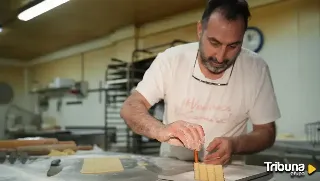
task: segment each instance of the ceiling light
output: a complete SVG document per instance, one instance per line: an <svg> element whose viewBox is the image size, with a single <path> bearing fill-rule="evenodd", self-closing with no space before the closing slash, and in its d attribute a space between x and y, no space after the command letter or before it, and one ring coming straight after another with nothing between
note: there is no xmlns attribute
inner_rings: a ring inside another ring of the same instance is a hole
<svg viewBox="0 0 320 181"><path fill-rule="evenodd" d="M0 34L3 30L1 26L0 25Z"/></svg>
<svg viewBox="0 0 320 181"><path fill-rule="evenodd" d="M69 1L70 0L43 0L43 1L22 12L18 15L18 18L23 21L27 21L54 8Z"/></svg>

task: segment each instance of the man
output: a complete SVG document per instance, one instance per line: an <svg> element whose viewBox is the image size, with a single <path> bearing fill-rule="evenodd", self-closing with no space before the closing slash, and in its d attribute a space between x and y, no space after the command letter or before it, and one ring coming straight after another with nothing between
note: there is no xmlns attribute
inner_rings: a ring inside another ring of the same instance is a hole
<svg viewBox="0 0 320 181"><path fill-rule="evenodd" d="M242 42L250 15L248 4L243 0L210 0L203 14L202 20L198 23L197 28L199 43L191 43L170 48L159 54L145 74L143 79L132 94L125 102L121 111L121 116L132 130L137 133L162 142L160 156L167 156L185 160L193 160L193 150L204 151L204 156L201 160L206 163L219 164L227 164L234 155L250 154L261 151L273 145L275 138L275 121L280 118L280 114L268 67L264 60L257 54L242 47ZM148 108L163 99L165 103L163 124L148 113ZM249 119L253 126L253 132L247 133L247 123Z"/></svg>

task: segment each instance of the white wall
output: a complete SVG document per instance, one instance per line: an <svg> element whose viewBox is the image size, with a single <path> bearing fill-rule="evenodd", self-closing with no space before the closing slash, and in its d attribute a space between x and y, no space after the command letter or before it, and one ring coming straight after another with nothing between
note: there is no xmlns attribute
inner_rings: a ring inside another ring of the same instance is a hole
<svg viewBox="0 0 320 181"><path fill-rule="evenodd" d="M305 123L314 122L320 119L320 83L318 79L320 76L320 1L310 0L308 2L298 1L289 1L273 6L273 8L257 9L255 11L257 17L252 19L252 25L256 25L261 28L265 36L265 45L263 49L260 53L266 60L269 64L282 115L282 118L277 122L279 134L293 134L297 138L301 138L305 136L304 127Z"/></svg>
<svg viewBox="0 0 320 181"><path fill-rule="evenodd" d="M130 61L130 54L133 50L133 39L127 39L129 40L124 40L120 43L83 53L83 57L77 54L75 55L46 63L40 64L30 67L29 71L32 73L31 79L39 82L44 86L48 85L55 77L70 78L80 82L83 76L84 81L88 81L89 85L89 89L99 89L99 83L102 82L104 87L105 81L105 72L111 58L116 58L127 61ZM59 112L57 108L58 99L56 98L50 99L49 109L43 115L44 117L54 117L57 121L57 123L63 127L68 126L104 126L105 114L105 96L104 92L98 93L100 92L90 92L86 98L82 99L78 99L74 96L68 95L62 98L62 106ZM77 101L77 100L82 101L82 104L72 105L66 105L66 102ZM83 62L83 73L82 70L82 60Z"/></svg>

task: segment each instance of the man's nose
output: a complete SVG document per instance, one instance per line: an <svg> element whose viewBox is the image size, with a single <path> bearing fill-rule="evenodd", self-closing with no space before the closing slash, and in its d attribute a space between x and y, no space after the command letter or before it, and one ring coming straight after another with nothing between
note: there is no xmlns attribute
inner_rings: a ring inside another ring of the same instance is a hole
<svg viewBox="0 0 320 181"><path fill-rule="evenodd" d="M227 47L221 46L219 51L216 57L218 62L221 63L224 61L226 52L226 48Z"/></svg>

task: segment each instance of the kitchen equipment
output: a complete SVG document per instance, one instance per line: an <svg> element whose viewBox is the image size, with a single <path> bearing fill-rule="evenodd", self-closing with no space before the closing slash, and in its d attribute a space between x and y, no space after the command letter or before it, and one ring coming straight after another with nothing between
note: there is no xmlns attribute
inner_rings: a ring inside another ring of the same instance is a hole
<svg viewBox="0 0 320 181"><path fill-rule="evenodd" d="M28 161L28 157L29 157L28 153L24 152L21 152L17 155L19 155L18 158L19 161L23 164L24 164Z"/></svg>
<svg viewBox="0 0 320 181"><path fill-rule="evenodd" d="M23 152L27 152L30 155L48 155L51 151L52 150L63 151L67 149L72 149L70 150L76 151L78 150L77 145L73 144L50 144L52 145L47 145L29 146L25 146L17 147L17 151Z"/></svg>
<svg viewBox="0 0 320 181"><path fill-rule="evenodd" d="M34 156L47 155L53 150L59 151L70 150L74 151L75 152L79 150L91 150L94 148L90 145L79 145L78 147L74 141L58 141L58 140L53 138L53 139L49 138L49 139L27 140L6 140L0 141L0 152L5 152L7 155L7 153L12 154L11 159L12 160L15 158L13 154L15 154L15 152L19 153L21 160L19 160L24 162L25 159L23 159L25 156L30 155Z"/></svg>
<svg viewBox="0 0 320 181"><path fill-rule="evenodd" d="M60 164L61 162L61 160L59 159L55 159L57 160L54 160L51 162L49 170L47 172L47 176L50 177L55 175L61 172L63 168Z"/></svg>
<svg viewBox="0 0 320 181"><path fill-rule="evenodd" d="M14 164L16 162L18 155L16 152L11 152L8 159L11 164Z"/></svg>
<svg viewBox="0 0 320 181"><path fill-rule="evenodd" d="M0 164L4 163L6 160L6 153L4 152L0 152Z"/></svg>
<svg viewBox="0 0 320 181"><path fill-rule="evenodd" d="M0 105L5 105L11 103L14 97L14 92L12 88L8 83L4 82L0 82Z"/></svg>
<svg viewBox="0 0 320 181"><path fill-rule="evenodd" d="M194 150L194 157L195 163L198 163L199 162L198 155L198 151Z"/></svg>
<svg viewBox="0 0 320 181"><path fill-rule="evenodd" d="M49 87L52 88L66 88L73 87L75 84L76 83L75 80L71 79L65 78L56 77L50 84Z"/></svg>
<svg viewBox="0 0 320 181"><path fill-rule="evenodd" d="M37 131L41 129L42 119L40 114L35 114L34 112L30 111L13 103L8 106L4 116L5 118L4 125L5 133L9 138L11 134L13 134L17 132L32 132Z"/></svg>
<svg viewBox="0 0 320 181"><path fill-rule="evenodd" d="M23 152L17 152L16 150L12 149L6 149L8 150L1 149L0 152L0 164L6 162L4 161L9 161L9 163L13 164L17 161L20 161L20 163L25 164L27 161L29 157L27 153Z"/></svg>
<svg viewBox="0 0 320 181"><path fill-rule="evenodd" d="M11 149L19 147L29 146L32 145L32 146L39 145L44 145L55 144L59 143L57 139L53 138L48 138L46 139L28 140L29 139L14 140L16 139L10 140L1 140L0 143L0 149L2 148Z"/></svg>

